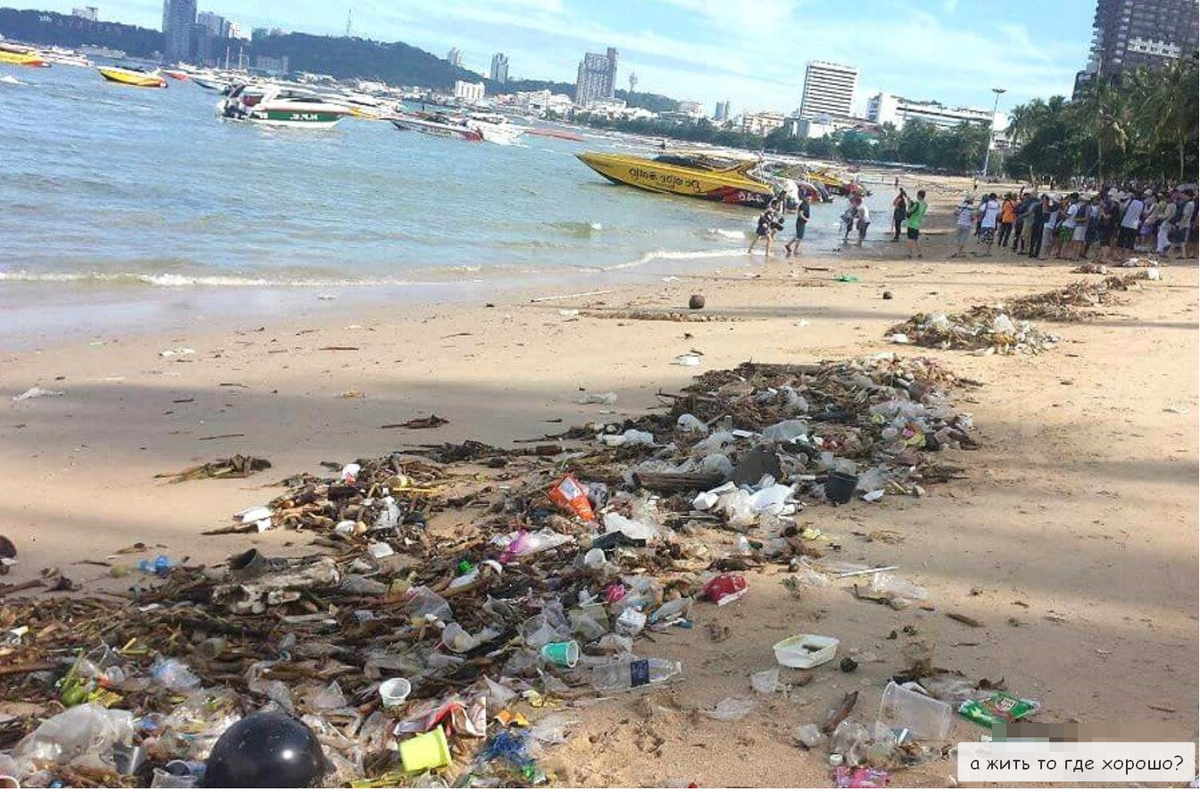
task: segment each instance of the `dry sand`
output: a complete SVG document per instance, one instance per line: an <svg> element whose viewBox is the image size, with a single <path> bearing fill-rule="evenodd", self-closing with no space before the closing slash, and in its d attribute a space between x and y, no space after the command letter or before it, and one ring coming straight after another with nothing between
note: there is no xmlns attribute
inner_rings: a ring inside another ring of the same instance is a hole
<svg viewBox="0 0 1200 808"><path fill-rule="evenodd" d="M1004 678L1011 692L1043 700L1045 721L1145 722L1166 740L1195 740L1197 731L1198 325L1196 266L1167 266L1164 280L1123 295L1128 304L1102 320L1049 326L1064 342L1041 356L976 356L887 344L885 329L919 311L950 311L1081 280L1065 262L1034 262L1009 255L946 261L955 181L940 179L923 261L908 262L876 232L869 251L757 262L755 278L739 269L648 285L625 285L613 275L595 296L533 304L527 298L476 304L357 310L284 321L232 322L185 334L105 337L99 346L77 342L0 355L0 532L16 540L21 560L6 582L22 581L53 565L92 587L127 588L136 578L111 579L103 567L81 564L140 540L171 556L215 563L254 540L271 554L305 547L305 535L276 531L253 537L198 535L279 492L268 483L334 461L381 455L404 444L474 438L502 445L596 418L597 408L574 404L581 390L618 392L617 413L635 415L657 405L655 392L683 387L695 371L671 363L690 347L703 351L703 369L731 367L743 361L794 362L851 357L887 350L933 355L984 386L960 395L960 408L973 412L983 448L961 456L969 478L930 489L926 498L810 509L805 516L839 541L841 560L894 564L929 589L937 611L892 611L833 588L794 601L776 571L750 575L750 592L736 605L698 608L696 627L640 642L640 652L683 661L687 678L648 696L626 695L582 709L573 739L546 760L565 784L600 786L694 782L704 785L815 786L829 782L823 755L800 751L790 739L793 727L816 720L843 691L859 689L859 718L873 717L887 676L900 669L905 625L936 645L935 663L975 677ZM851 675L826 665L809 685L765 699L743 720L725 724L697 715L727 696L751 697L748 675L773 665L771 644L798 629L839 637L862 663ZM249 479L163 485L153 475L236 452L268 457L275 468ZM598 319L559 313L563 308L682 307L693 291L707 296L706 314L735 319L701 323ZM451 422L434 432L380 431L379 426L435 413ZM943 785L952 768L943 762L899 775L898 784ZM66 394L13 404L9 398L36 384ZM703 626L712 619L731 630L730 639L713 644ZM974 629L946 617L960 612L984 622ZM876 530L895 531L897 543L866 540ZM196 353L164 358L159 352L184 346ZM960 723L958 740L977 739L978 732ZM834 282L840 273L856 274L860 283Z"/></svg>

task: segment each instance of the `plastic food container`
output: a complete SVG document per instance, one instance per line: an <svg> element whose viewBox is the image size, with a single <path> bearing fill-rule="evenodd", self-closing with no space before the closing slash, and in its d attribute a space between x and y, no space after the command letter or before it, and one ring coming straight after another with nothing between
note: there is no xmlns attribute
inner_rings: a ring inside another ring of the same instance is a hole
<svg viewBox="0 0 1200 808"><path fill-rule="evenodd" d="M835 658L839 643L838 639L816 635L796 635L783 640L774 645L774 651L777 662L784 667L804 669L812 668L830 661Z"/></svg>

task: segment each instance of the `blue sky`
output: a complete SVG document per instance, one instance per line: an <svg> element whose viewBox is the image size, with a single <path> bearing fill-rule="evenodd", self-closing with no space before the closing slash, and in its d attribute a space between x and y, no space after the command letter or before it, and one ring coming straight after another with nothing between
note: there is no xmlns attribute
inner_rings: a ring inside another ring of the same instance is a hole
<svg viewBox="0 0 1200 808"><path fill-rule="evenodd" d="M400 40L442 56L454 45L464 51L466 67L486 71L493 51L509 53L511 76L572 81L582 52L615 45L621 52L619 83L625 88L630 70L639 76L639 89L702 102L710 113L713 102L730 98L734 111L770 109L787 112L798 106L806 60L819 59L857 65L861 69L858 106L879 89L907 97L986 107L992 103L991 86L1007 87L1002 110L1033 97L1070 93L1075 72L1085 64L1094 4L1088 0L1003 0L634 0L294 0L200 0L200 10L212 10L248 26L267 25L319 34L343 32L348 8L353 5L355 33L384 41ZM162 18L159 0L87 0L100 6L101 18L158 28ZM36 0L19 6L66 11L83 0Z"/></svg>

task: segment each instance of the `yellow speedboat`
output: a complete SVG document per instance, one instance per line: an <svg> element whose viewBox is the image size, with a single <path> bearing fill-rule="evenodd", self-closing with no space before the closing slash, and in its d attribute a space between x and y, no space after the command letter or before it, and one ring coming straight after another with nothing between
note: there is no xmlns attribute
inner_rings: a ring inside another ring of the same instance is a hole
<svg viewBox="0 0 1200 808"><path fill-rule="evenodd" d="M132 86L154 88L163 88L167 87L167 82L158 71L147 71L131 67L97 67L98 72L108 81Z"/></svg>
<svg viewBox="0 0 1200 808"><path fill-rule="evenodd" d="M650 191L674 194L731 204L765 207L777 193L771 186L750 176L749 172L758 164L755 160L743 160L703 153L668 153L654 157L586 152L576 156L585 164L611 181Z"/></svg>
<svg viewBox="0 0 1200 808"><path fill-rule="evenodd" d="M42 57L40 53L29 49L0 45L0 64L4 64L31 67L51 67L50 63Z"/></svg>

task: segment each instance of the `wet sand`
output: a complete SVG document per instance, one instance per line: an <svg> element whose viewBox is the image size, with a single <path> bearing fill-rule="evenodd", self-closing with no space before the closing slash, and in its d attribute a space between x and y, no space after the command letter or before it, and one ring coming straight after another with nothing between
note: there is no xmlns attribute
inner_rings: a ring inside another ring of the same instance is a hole
<svg viewBox="0 0 1200 808"><path fill-rule="evenodd" d="M937 611L893 611L833 588L792 600L776 570L750 575L750 593L735 605L699 608L695 628L641 642L639 652L684 661L686 679L648 697L624 696L578 711L583 722L546 763L568 785L824 785L829 779L822 754L800 751L790 739L793 727L818 720L843 691L859 689L858 719L873 718L887 676L901 669L905 625L936 645L935 663L975 678L1004 679L1010 692L1042 700L1045 721L1145 722L1169 740L1195 740L1197 707L1198 312L1196 267L1174 262L1106 319L1044 326L1064 340L1043 356L978 356L888 344L883 331L917 312L948 311L1075 283L1074 263L1030 261L1007 253L948 261L955 180L938 178L923 261L905 261L901 246L881 242L886 199L876 196L871 250L756 262L753 278L740 266L646 284L601 278L602 294L530 304L531 293L437 305L383 306L371 303L280 318L243 313L161 333L98 332L90 339L26 344L0 360L0 532L17 542L20 560L5 582L19 582L55 565L86 586L122 589L136 581L84 563L140 540L173 557L214 563L247 545L247 537L198 535L280 492L269 483L329 462L380 455L407 444L478 439L502 445L594 419L598 408L575 404L581 390L618 393L617 415L637 415L657 405L655 393L684 387L696 371L671 362L692 347L703 352L703 371L747 361L804 362L890 351L933 356L984 386L960 394L958 407L973 413L983 448L960 456L968 478L930 488L927 497L809 509L803 516L839 540L841 560L892 564L929 589ZM750 697L749 674L772 666L771 644L798 629L839 637L862 664L853 674L825 665L809 685L759 701L749 717L727 724L696 715L728 696ZM275 467L250 479L163 484L154 475L237 452L268 457ZM706 295L712 323L580 318L568 310L595 306L681 309L695 292ZM942 785L952 768L940 762L897 776L897 784ZM305 547L303 534L272 531L252 539L271 554ZM434 413L451 422L436 431L381 430L380 426ZM10 401L32 385L65 392L65 396ZM728 641L713 644L703 626L712 619L731 630ZM866 540L878 529L896 532L897 543ZM984 623L976 629L945 617L960 612ZM978 739L979 732L959 722L957 740Z"/></svg>

